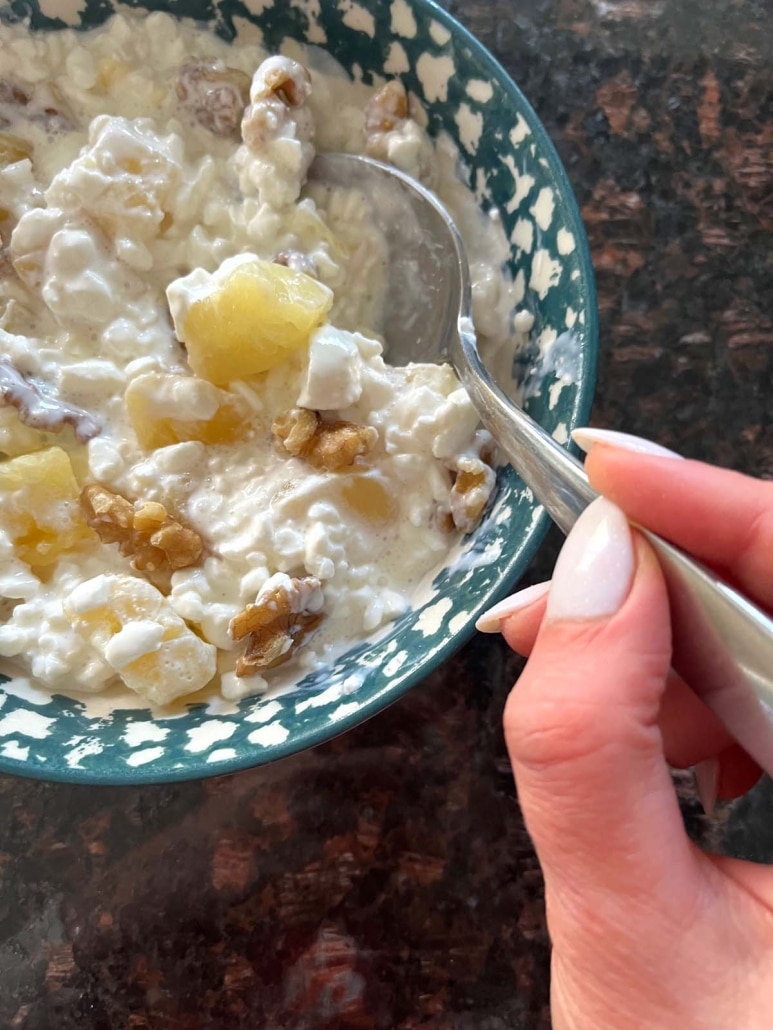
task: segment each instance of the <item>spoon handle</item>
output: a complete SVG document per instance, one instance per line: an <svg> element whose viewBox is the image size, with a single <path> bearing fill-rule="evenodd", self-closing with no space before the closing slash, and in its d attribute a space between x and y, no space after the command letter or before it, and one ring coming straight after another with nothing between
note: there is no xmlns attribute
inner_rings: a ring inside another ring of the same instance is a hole
<svg viewBox="0 0 773 1030"><path fill-rule="evenodd" d="M657 555L667 584L672 616L674 668L721 720L728 730L765 771L773 775L773 619L705 566L643 527L637 526ZM499 389L482 366L476 348L468 348L461 333L466 362L456 363L484 425L488 428L520 476L562 530L567 533L585 507L598 495L590 486L582 465Z"/></svg>

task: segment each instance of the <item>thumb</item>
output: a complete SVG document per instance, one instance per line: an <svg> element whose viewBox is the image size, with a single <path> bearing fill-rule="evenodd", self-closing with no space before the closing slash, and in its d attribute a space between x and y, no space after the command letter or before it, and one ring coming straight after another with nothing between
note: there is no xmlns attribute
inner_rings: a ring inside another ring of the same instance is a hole
<svg viewBox="0 0 773 1030"><path fill-rule="evenodd" d="M508 701L505 713L505 733L523 814L542 864L551 906L557 897L596 920L629 903L654 904L683 910L693 892L684 888L695 880L694 857L685 834L658 727L658 714L670 664L670 626L667 596L657 560L642 538L632 532L622 511L601 497L582 514L567 540L556 564L545 617L528 663Z"/></svg>

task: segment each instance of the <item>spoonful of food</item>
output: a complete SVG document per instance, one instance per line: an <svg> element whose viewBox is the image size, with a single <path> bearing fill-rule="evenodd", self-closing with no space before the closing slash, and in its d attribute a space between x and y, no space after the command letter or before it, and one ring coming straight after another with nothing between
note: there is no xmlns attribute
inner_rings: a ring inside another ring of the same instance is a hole
<svg viewBox="0 0 773 1030"><path fill-rule="evenodd" d="M472 297L469 267L461 236L448 212L432 192L394 168L364 156L334 153L317 155L308 178L322 188L356 190L372 200L371 215L388 248L385 342L390 363L398 365L416 361L450 362L499 448L559 527L567 534L582 511L596 498L581 464L501 390L480 360L472 318ZM709 569L645 528L637 525L657 555L667 582L672 614L674 668L718 715L743 748L769 773L773 775L773 619Z"/></svg>

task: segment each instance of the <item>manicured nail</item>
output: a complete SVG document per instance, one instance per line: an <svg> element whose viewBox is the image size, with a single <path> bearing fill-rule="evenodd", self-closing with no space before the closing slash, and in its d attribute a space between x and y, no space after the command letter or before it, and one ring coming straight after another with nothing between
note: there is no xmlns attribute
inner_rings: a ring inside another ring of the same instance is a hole
<svg viewBox="0 0 773 1030"><path fill-rule="evenodd" d="M476 628L483 633L496 633L500 631L502 621L509 616L525 608L547 595L550 588L550 581L530 586L503 600L484 613L476 622Z"/></svg>
<svg viewBox="0 0 773 1030"><path fill-rule="evenodd" d="M554 571L547 608L547 618L552 621L563 619L589 619L612 615L621 607L629 592L635 565L634 549L629 524L623 512L611 502L602 497L592 502L575 523L559 555Z"/></svg>
<svg viewBox="0 0 773 1030"><path fill-rule="evenodd" d="M718 796L718 790L720 766L716 757L699 762L693 769L696 788L705 813L710 818L714 812Z"/></svg>
<svg viewBox="0 0 773 1030"><path fill-rule="evenodd" d="M676 458L681 460L682 456L658 444L643 438L629 434L611 430L588 428L580 428L572 431L572 438L582 450L588 453L596 443L615 446L628 451L655 456Z"/></svg>

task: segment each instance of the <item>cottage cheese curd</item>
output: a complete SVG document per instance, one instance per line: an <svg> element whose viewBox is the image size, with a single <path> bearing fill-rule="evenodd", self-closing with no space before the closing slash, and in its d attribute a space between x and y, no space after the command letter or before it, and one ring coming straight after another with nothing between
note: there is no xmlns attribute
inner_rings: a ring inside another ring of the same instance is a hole
<svg viewBox="0 0 773 1030"><path fill-rule="evenodd" d="M338 191L317 199L304 188L315 148L366 151L391 161L436 189L457 217L470 247L479 330L497 345L509 340L513 293L498 268L507 246L494 218L486 222L456 174L456 154L450 141L430 142L398 83L376 93L292 44L272 58L255 45L229 46L207 32L157 13L141 18L115 17L99 31L30 34L21 26L0 26L3 66L0 81L0 461L0 654L53 690L93 692L120 684L158 705L213 685L231 700L269 689L281 664L295 678L405 611L416 584L478 520L494 484L489 439L450 367L426 364L395 368L386 363L378 336L384 292L384 244L370 220L364 198Z"/></svg>

